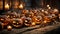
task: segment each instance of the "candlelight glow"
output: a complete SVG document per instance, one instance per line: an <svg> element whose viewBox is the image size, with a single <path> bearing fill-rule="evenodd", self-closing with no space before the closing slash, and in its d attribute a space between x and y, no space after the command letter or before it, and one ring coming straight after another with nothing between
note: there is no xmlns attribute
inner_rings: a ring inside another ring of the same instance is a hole
<svg viewBox="0 0 60 34"><path fill-rule="evenodd" d="M8 14L7 18L10 17Z"/></svg>
<svg viewBox="0 0 60 34"><path fill-rule="evenodd" d="M44 10L41 11L44 12Z"/></svg>
<svg viewBox="0 0 60 34"><path fill-rule="evenodd" d="M5 20L1 18L0 20Z"/></svg>
<svg viewBox="0 0 60 34"><path fill-rule="evenodd" d="M9 32L12 28L12 26L7 26L7 30L8 28Z"/></svg>
<svg viewBox="0 0 60 34"><path fill-rule="evenodd" d="M9 5L7 3L5 6L5 9L9 9Z"/></svg>
<svg viewBox="0 0 60 34"><path fill-rule="evenodd" d="M36 25L36 23L34 22L32 22L32 25Z"/></svg>
<svg viewBox="0 0 60 34"><path fill-rule="evenodd" d="M14 20L13 23L16 23Z"/></svg>
<svg viewBox="0 0 60 34"><path fill-rule="evenodd" d="M23 4L20 4L19 8L22 9L23 9Z"/></svg>
<svg viewBox="0 0 60 34"><path fill-rule="evenodd" d="M28 22L26 19L25 22Z"/></svg>
<svg viewBox="0 0 60 34"><path fill-rule="evenodd" d="M44 23L47 23L47 21L44 21Z"/></svg>
<svg viewBox="0 0 60 34"><path fill-rule="evenodd" d="M3 8L3 1L0 1L0 10L4 9Z"/></svg>
<svg viewBox="0 0 60 34"><path fill-rule="evenodd" d="M51 7L48 7L48 9L51 9Z"/></svg>
<svg viewBox="0 0 60 34"><path fill-rule="evenodd" d="M49 7L49 5L46 6Z"/></svg>

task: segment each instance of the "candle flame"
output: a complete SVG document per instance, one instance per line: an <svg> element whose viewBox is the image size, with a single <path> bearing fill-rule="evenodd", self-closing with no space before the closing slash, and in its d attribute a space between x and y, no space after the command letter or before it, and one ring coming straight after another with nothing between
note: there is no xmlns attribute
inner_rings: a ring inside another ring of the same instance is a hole
<svg viewBox="0 0 60 34"><path fill-rule="evenodd" d="M21 9L23 9L23 5L21 3L19 7Z"/></svg>
<svg viewBox="0 0 60 34"><path fill-rule="evenodd" d="M7 3L5 6L5 9L9 9L9 5Z"/></svg>
<svg viewBox="0 0 60 34"><path fill-rule="evenodd" d="M49 7L49 5L46 6Z"/></svg>

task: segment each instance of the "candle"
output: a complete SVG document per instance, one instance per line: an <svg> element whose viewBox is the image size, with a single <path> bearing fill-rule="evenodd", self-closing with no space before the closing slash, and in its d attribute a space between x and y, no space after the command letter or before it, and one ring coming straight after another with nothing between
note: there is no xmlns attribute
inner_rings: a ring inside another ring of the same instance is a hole
<svg viewBox="0 0 60 34"><path fill-rule="evenodd" d="M9 9L9 5L7 3L5 6L5 9Z"/></svg>
<svg viewBox="0 0 60 34"><path fill-rule="evenodd" d="M48 7L48 9L51 9L51 7Z"/></svg>
<svg viewBox="0 0 60 34"><path fill-rule="evenodd" d="M49 7L49 5L46 6Z"/></svg>
<svg viewBox="0 0 60 34"><path fill-rule="evenodd" d="M12 26L7 26L7 30L9 31L12 30Z"/></svg>
<svg viewBox="0 0 60 34"><path fill-rule="evenodd" d="M41 11L44 12L43 8Z"/></svg>
<svg viewBox="0 0 60 34"><path fill-rule="evenodd" d="M22 9L23 9L23 4L20 4L19 8Z"/></svg>

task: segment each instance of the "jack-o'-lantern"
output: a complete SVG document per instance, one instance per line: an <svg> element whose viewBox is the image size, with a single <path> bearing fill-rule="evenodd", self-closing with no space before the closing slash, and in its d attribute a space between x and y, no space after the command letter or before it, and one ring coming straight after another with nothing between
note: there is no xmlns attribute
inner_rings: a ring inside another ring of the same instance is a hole
<svg viewBox="0 0 60 34"><path fill-rule="evenodd" d="M44 19L43 23L44 21L44 23L51 22L51 19L48 17L44 17L43 21Z"/></svg>
<svg viewBox="0 0 60 34"><path fill-rule="evenodd" d="M57 9L55 9L50 13L54 14L58 14L59 12L59 10Z"/></svg>
<svg viewBox="0 0 60 34"><path fill-rule="evenodd" d="M10 22L5 20L4 22L3 22L6 27L9 23Z"/></svg>
<svg viewBox="0 0 60 34"><path fill-rule="evenodd" d="M6 19L3 17L4 16L0 17L0 21L4 21Z"/></svg>
<svg viewBox="0 0 60 34"><path fill-rule="evenodd" d="M4 19L2 18L0 18L0 21L4 21Z"/></svg>
<svg viewBox="0 0 60 34"><path fill-rule="evenodd" d="M31 21L27 19L24 20L24 25L26 26L30 26L31 24L32 23L28 21Z"/></svg>
<svg viewBox="0 0 60 34"><path fill-rule="evenodd" d="M24 21L24 25L27 26L35 26L36 24L37 23L30 21L32 20L27 19Z"/></svg>
<svg viewBox="0 0 60 34"><path fill-rule="evenodd" d="M51 19L54 21L57 17L55 14L50 15L53 17Z"/></svg>
<svg viewBox="0 0 60 34"><path fill-rule="evenodd" d="M9 24L8 23L8 21L6 19L2 18L1 17L0 22L1 22L5 25Z"/></svg>
<svg viewBox="0 0 60 34"><path fill-rule="evenodd" d="M35 16L32 18L32 22L36 22L34 23L39 24L41 23L41 20Z"/></svg>
<svg viewBox="0 0 60 34"><path fill-rule="evenodd" d="M19 20L13 20L12 25L15 27L21 27L23 25L23 21L21 19Z"/></svg>
<svg viewBox="0 0 60 34"><path fill-rule="evenodd" d="M41 24L42 23L42 19L41 18L37 18L36 22L37 20L36 24Z"/></svg>

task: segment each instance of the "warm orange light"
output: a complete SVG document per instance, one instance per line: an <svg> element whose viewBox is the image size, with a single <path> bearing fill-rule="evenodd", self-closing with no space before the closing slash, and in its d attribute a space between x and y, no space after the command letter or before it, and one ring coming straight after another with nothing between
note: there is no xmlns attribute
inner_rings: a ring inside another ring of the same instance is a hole
<svg viewBox="0 0 60 34"><path fill-rule="evenodd" d="M13 23L16 23L14 20Z"/></svg>
<svg viewBox="0 0 60 34"><path fill-rule="evenodd" d="M48 9L51 9L51 7L48 7Z"/></svg>
<svg viewBox="0 0 60 34"><path fill-rule="evenodd" d="M47 23L47 21L44 21L44 23Z"/></svg>
<svg viewBox="0 0 60 34"><path fill-rule="evenodd" d="M20 4L19 8L21 9L25 8L23 6L23 4Z"/></svg>
<svg viewBox="0 0 60 34"><path fill-rule="evenodd" d="M3 1L0 1L0 10L4 9L3 8Z"/></svg>
<svg viewBox="0 0 60 34"><path fill-rule="evenodd" d="M12 26L7 26L7 30L8 28L9 32L12 28Z"/></svg>
<svg viewBox="0 0 60 34"><path fill-rule="evenodd" d="M37 24L34 22L32 22L33 27L35 25Z"/></svg>
<svg viewBox="0 0 60 34"><path fill-rule="evenodd" d="M26 19L25 22L28 22Z"/></svg>
<svg viewBox="0 0 60 34"><path fill-rule="evenodd" d="M1 18L0 20L5 20Z"/></svg>
<svg viewBox="0 0 60 34"><path fill-rule="evenodd" d="M10 17L8 14L7 18Z"/></svg>
<svg viewBox="0 0 60 34"><path fill-rule="evenodd" d="M47 7L50 7L48 4Z"/></svg>
<svg viewBox="0 0 60 34"><path fill-rule="evenodd" d="M44 12L43 8L41 11Z"/></svg>
<svg viewBox="0 0 60 34"><path fill-rule="evenodd" d="M54 9L54 12L58 12L58 9Z"/></svg>
<svg viewBox="0 0 60 34"><path fill-rule="evenodd" d="M7 3L5 6L5 9L9 9L9 5Z"/></svg>

